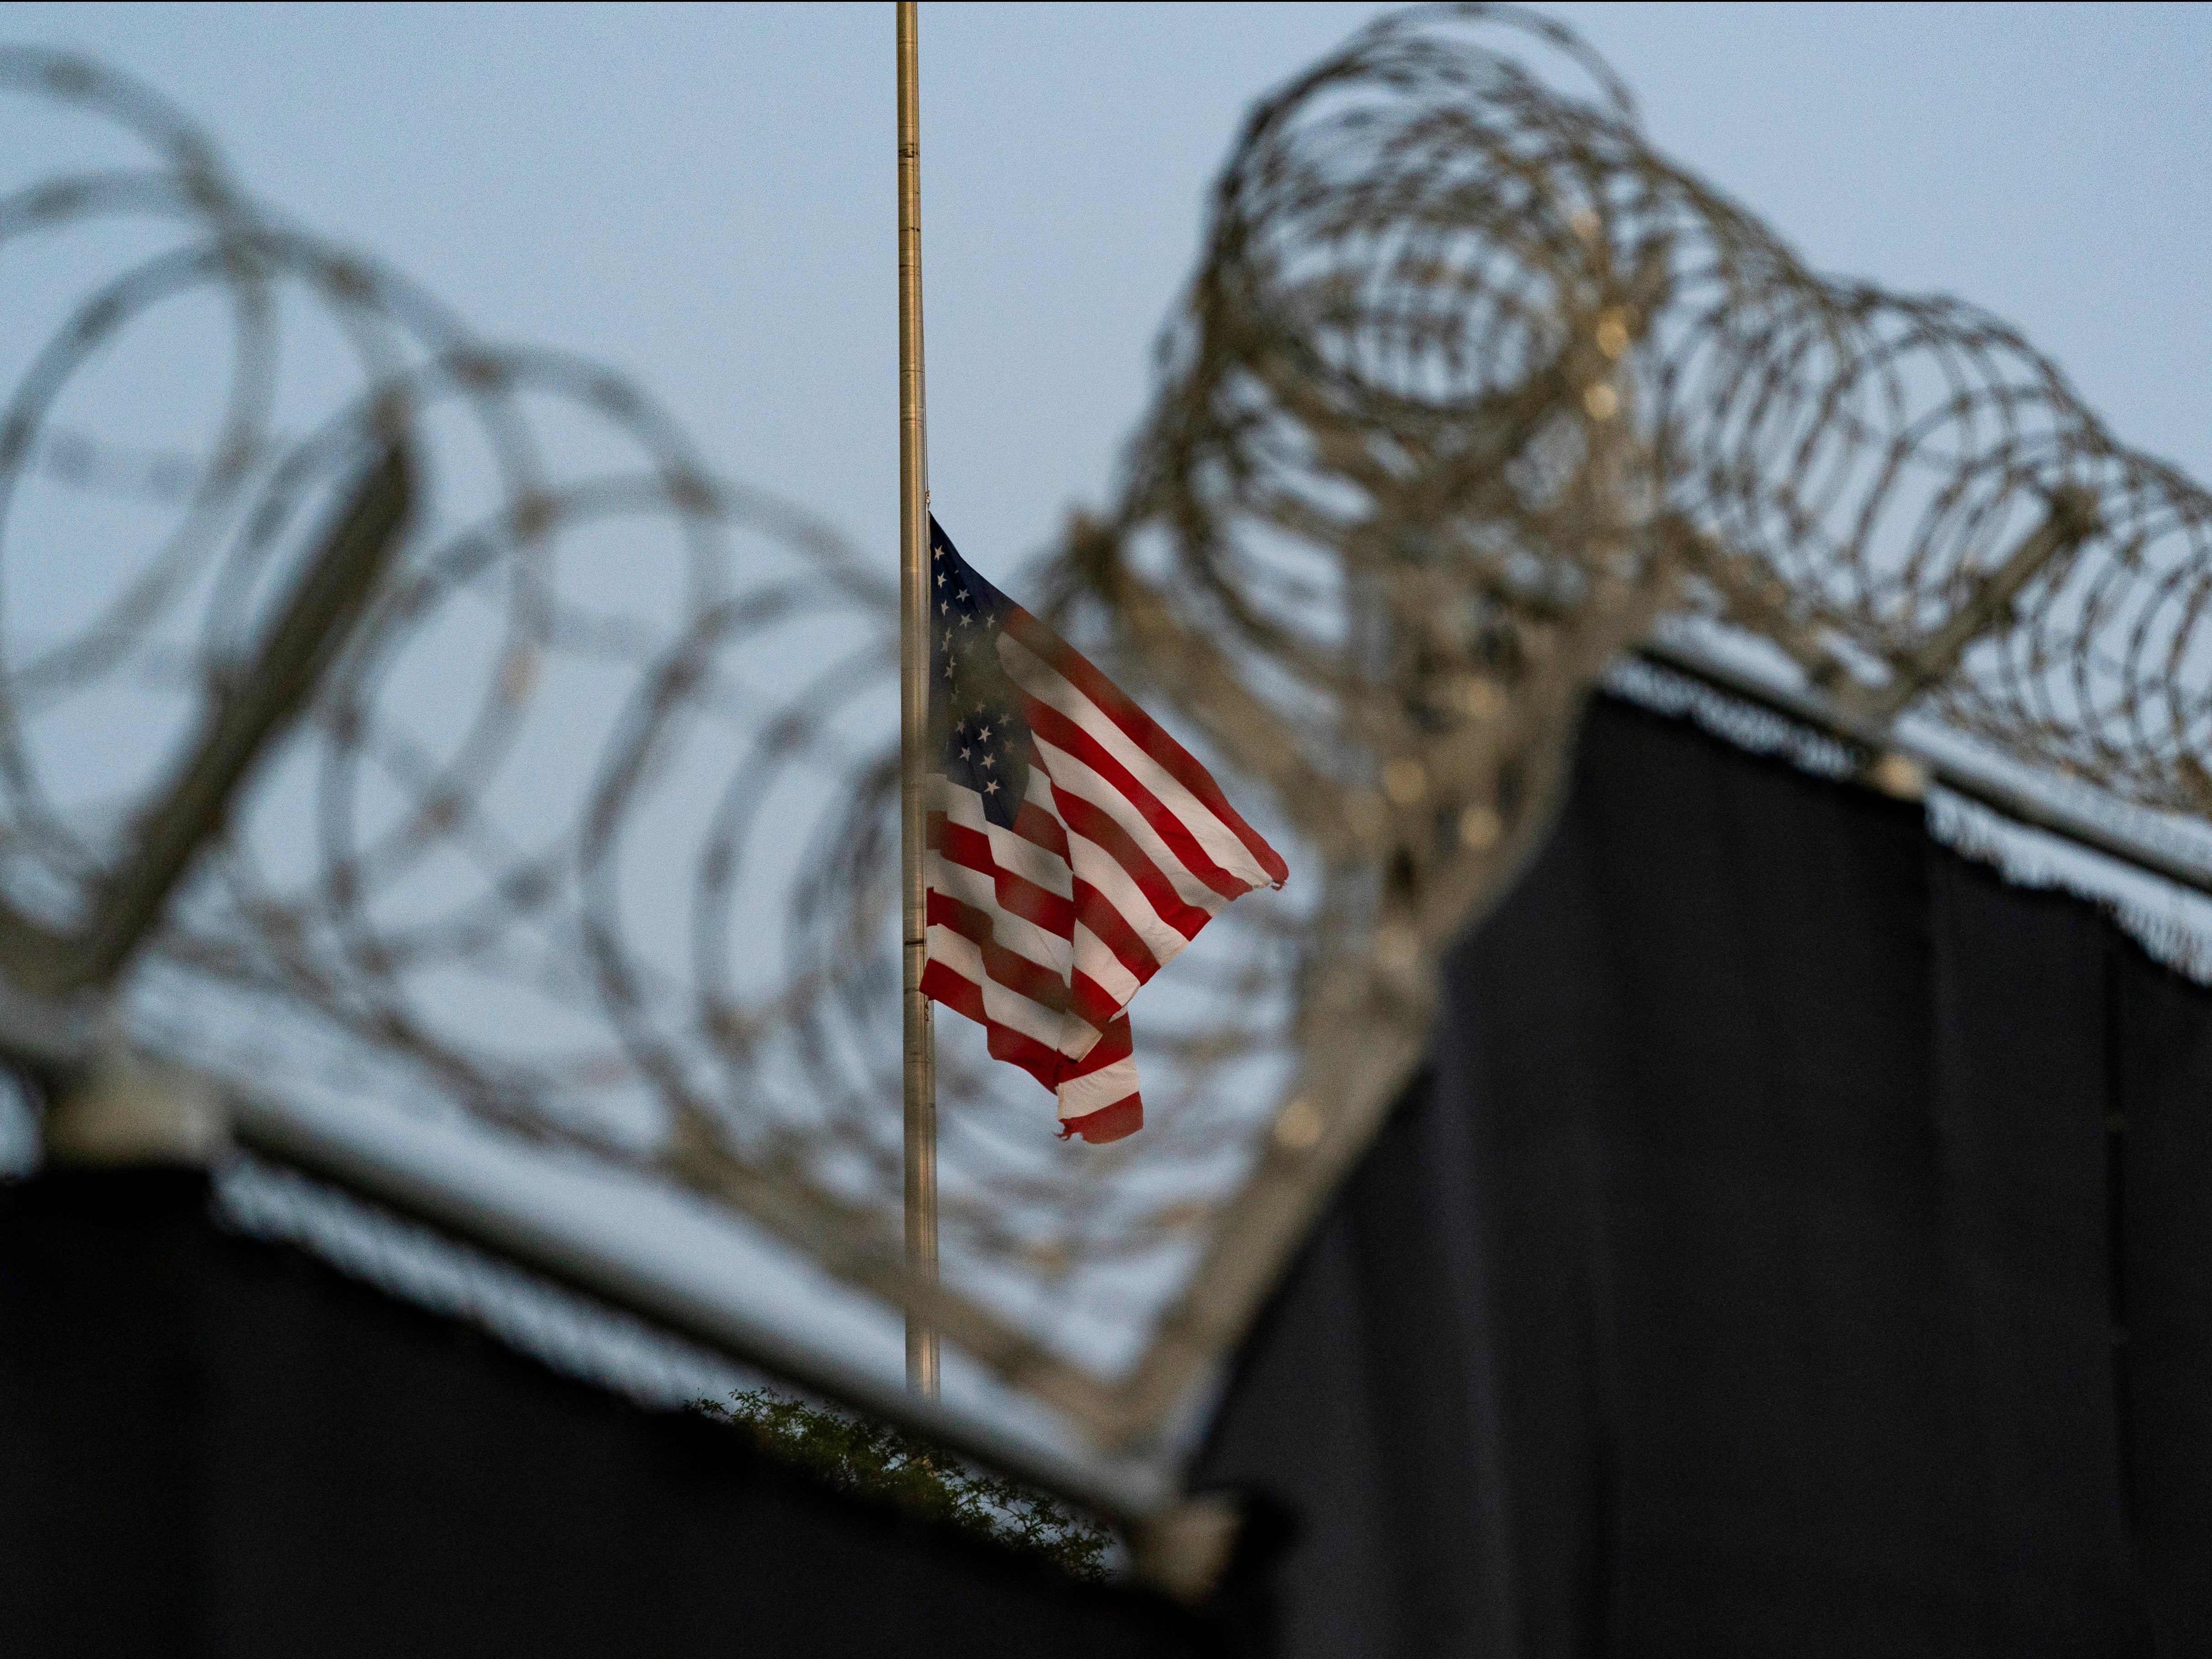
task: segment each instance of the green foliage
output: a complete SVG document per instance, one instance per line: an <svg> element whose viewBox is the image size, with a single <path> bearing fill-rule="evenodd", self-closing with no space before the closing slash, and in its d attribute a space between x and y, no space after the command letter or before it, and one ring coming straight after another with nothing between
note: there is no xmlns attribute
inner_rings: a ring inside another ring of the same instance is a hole
<svg viewBox="0 0 2212 1659"><path fill-rule="evenodd" d="M1042 1492L977 1471L897 1429L755 1389L734 1393L727 1404L701 1399L698 1409L749 1434L769 1455L841 1492L891 1502L911 1515L952 1524L1017 1549L1081 1580L1103 1578L1110 1535L1101 1525Z"/></svg>

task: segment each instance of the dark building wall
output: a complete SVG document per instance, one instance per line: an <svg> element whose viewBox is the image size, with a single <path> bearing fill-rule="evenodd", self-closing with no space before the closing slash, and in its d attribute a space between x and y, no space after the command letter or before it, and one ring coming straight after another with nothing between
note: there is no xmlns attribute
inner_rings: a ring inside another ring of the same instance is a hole
<svg viewBox="0 0 2212 1659"><path fill-rule="evenodd" d="M1274 1492L1300 1515L1304 1534L1277 1578L1287 1654L1320 1656L2202 1655L2212 1644L2212 995L2157 966L2089 904L2014 887L1929 840L1919 809L1744 753L1683 723L1601 702L1588 725L1564 822L1527 880L1454 956L1431 1075L1399 1110L1285 1282L1241 1359L1202 1462L1207 1476Z"/></svg>
<svg viewBox="0 0 2212 1659"><path fill-rule="evenodd" d="M209 1224L206 1185L197 1175L151 1173L53 1175L0 1192L0 1651L10 1657L416 1656L1004 1654L1127 1656L1221 1652L1218 1633L1164 1602L1126 1588L1076 1586L1003 1550L829 1494L756 1455L741 1436L699 1419L641 1412L451 1323L345 1279L295 1250L225 1235Z"/></svg>

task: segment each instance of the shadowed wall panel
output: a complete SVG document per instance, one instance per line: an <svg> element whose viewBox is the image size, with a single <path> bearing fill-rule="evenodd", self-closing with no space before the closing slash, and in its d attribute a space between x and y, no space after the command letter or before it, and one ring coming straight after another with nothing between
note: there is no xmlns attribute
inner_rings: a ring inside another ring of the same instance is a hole
<svg viewBox="0 0 2212 1659"><path fill-rule="evenodd" d="M206 1182L191 1173L52 1175L0 1193L0 1650L27 1659L297 1656L810 1655L1006 1653L1143 1656L1223 1651L1220 1635L1163 1601L1121 1587L1075 1585L998 1548L827 1492L756 1456L741 1436L700 1419L637 1411L456 1325L345 1279L295 1250L222 1234L209 1223Z"/></svg>
<svg viewBox="0 0 2212 1659"><path fill-rule="evenodd" d="M1333 1207L1242 1355L1203 1461L1208 1477L1270 1489L1301 1511L1305 1536L1278 1578L1287 1652L1297 1655L2181 1655L2206 1651L2212 1564L2212 995L2153 963L2094 906L2015 887L1929 840L1918 809L1745 753L1681 723L1607 701L1593 708L1565 816L1523 884L1454 955L1432 1066Z"/></svg>

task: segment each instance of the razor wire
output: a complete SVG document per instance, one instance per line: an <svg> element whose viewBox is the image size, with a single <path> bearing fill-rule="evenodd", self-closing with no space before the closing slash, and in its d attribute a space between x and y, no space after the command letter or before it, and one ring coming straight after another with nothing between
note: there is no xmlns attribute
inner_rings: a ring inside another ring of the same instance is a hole
<svg viewBox="0 0 2212 1659"><path fill-rule="evenodd" d="M1155 1424L1194 1365L1235 1337L1289 1243L1419 1057L1441 957L1538 846L1564 781L1579 708L1610 662L1669 618L1754 640L1870 732L1906 718L2147 811L2212 818L2212 503L2191 480L2119 444L2026 341L1973 307L1820 278L1754 216L1654 149L1618 76L1560 25L1510 8L1455 4L1390 16L1255 108L1215 188L1201 264L1163 335L1158 389L1111 495L1012 587L1178 729L1293 852L1291 889L1234 907L1175 966L1175 995L1141 1017L1149 1127L1112 1148L1061 1146L1034 1091L951 1042L939 1061L947 1332L995 1364L1135 1390ZM897 1293L896 614L891 570L800 512L715 477L678 426L625 377L560 353L488 343L413 283L258 204L185 118L145 88L73 57L0 52L0 87L129 136L136 159L73 167L0 198L0 268L68 238L128 242L11 376L0 433L0 892L60 921L82 910L162 750L88 790L82 732L122 697L186 713L225 683L315 514L395 422L428 477L433 504L313 708L133 973L129 1019L143 1042L245 1083L423 1101L505 1132L651 1170L748 1212L886 1295ZM228 342L192 441L141 442L72 422L76 392L188 304ZM33 528L100 507L140 536L49 638L17 619Z"/></svg>

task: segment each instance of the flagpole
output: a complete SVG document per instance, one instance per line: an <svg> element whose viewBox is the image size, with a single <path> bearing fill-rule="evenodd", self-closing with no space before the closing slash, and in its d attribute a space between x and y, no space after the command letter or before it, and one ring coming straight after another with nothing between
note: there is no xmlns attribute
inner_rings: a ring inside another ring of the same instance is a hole
<svg viewBox="0 0 2212 1659"><path fill-rule="evenodd" d="M908 1273L919 1283L933 1285L938 1280L937 1152L932 1010L921 988L926 954L925 836L929 679L928 523L921 252L918 61L915 3L902 0L896 7L897 82L902 714L901 835L903 1048L904 1241ZM905 1328L908 1388L928 1398L939 1393L939 1348L936 1331L910 1308Z"/></svg>

